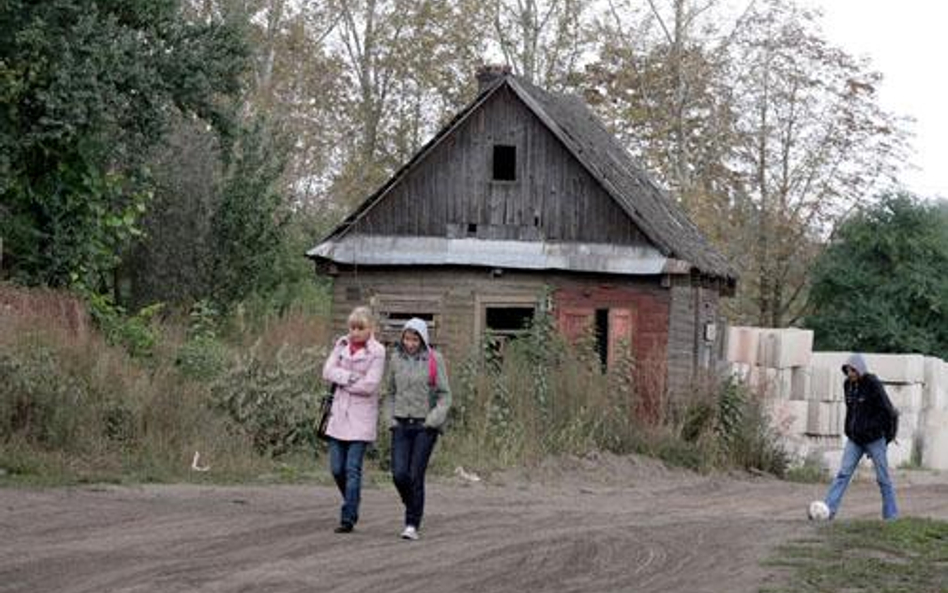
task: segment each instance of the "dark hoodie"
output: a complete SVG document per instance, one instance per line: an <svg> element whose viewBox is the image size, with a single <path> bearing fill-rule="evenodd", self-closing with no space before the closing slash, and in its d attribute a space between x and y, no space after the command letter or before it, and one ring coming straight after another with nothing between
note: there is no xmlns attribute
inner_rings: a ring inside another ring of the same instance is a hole
<svg viewBox="0 0 948 593"><path fill-rule="evenodd" d="M855 369L859 376L855 382L846 379L844 384L845 402L846 406L845 431L846 436L857 444L864 445L882 438L889 442L894 438L897 425L897 412L893 406L880 380L874 375L867 372L865 361L861 354L853 354L841 368L845 374L849 366Z"/></svg>

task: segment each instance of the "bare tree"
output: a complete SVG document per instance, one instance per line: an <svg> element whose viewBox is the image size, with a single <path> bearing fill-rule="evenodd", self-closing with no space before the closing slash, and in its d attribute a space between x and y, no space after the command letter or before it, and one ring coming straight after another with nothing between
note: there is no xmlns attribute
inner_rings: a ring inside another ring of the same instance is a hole
<svg viewBox="0 0 948 593"><path fill-rule="evenodd" d="M826 42L818 27L819 15L796 7L791 1L749 0L736 16L718 12L713 0L700 3L687 0L639 3L637 12L618 0L611 0L598 26L603 42L596 61L585 72L586 95L638 157L671 188L699 226L734 260L743 276L732 312L735 318L765 325L784 325L799 315L805 295L810 264L819 250L820 241L846 211L895 174L906 139L898 120L880 107L875 92L881 78L864 64Z"/></svg>
<svg viewBox="0 0 948 593"><path fill-rule="evenodd" d="M807 262L812 262L814 242L826 233L845 212L896 176L907 138L897 119L879 106L876 91L882 76L823 39L817 26L819 15L780 1L767 0L751 15L732 54L732 77L740 120L740 142L737 153L744 171L746 193L752 213L748 220L755 232L748 252L753 254L752 273L744 282L756 299L756 323L779 327L796 316L805 291Z"/></svg>
<svg viewBox="0 0 948 593"><path fill-rule="evenodd" d="M528 81L553 90L560 90L566 86L568 76L577 69L590 44L589 31L586 16L589 11L589 4L581 0L493 0L489 3L495 40L507 64Z"/></svg>

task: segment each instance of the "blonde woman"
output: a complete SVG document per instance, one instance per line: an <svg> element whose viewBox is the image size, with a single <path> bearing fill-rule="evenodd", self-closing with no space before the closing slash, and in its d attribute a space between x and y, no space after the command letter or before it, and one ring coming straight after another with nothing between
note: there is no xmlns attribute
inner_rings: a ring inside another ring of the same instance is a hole
<svg viewBox="0 0 948 593"><path fill-rule="evenodd" d="M373 318L370 308L357 306L348 316L348 333L338 339L323 368L323 378L336 386L327 433L329 438L330 470L343 499L339 524L335 529L335 533L351 533L357 523L361 492L363 459L368 445L376 440L379 399L379 390L383 375L386 355L384 346L375 339Z"/></svg>

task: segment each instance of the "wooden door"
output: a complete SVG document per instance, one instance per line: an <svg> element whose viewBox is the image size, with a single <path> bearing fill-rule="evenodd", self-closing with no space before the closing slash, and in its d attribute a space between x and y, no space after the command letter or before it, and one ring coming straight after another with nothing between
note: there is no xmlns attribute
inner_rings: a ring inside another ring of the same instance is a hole
<svg viewBox="0 0 948 593"><path fill-rule="evenodd" d="M615 364L616 357L621 354L623 347L630 353L632 348L633 322L631 309L625 308L613 308L609 310L608 325L609 334L608 339L608 366L611 367Z"/></svg>

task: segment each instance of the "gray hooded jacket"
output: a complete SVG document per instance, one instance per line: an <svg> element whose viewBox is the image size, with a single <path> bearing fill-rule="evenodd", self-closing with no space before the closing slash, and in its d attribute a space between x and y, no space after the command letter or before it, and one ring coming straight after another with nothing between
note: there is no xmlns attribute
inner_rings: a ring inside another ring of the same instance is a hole
<svg viewBox="0 0 948 593"><path fill-rule="evenodd" d="M392 349L387 366L387 377L383 384L383 391L385 398L385 413L390 426L395 426L397 418L423 419L426 427L441 430L446 420L451 404L451 393L444 361L439 353L430 348L427 326L423 319L413 318L405 323L403 330L413 330L422 338L422 345L416 353L410 354L403 349L401 341ZM437 368L435 386L430 386L429 365L429 357L433 357Z"/></svg>

